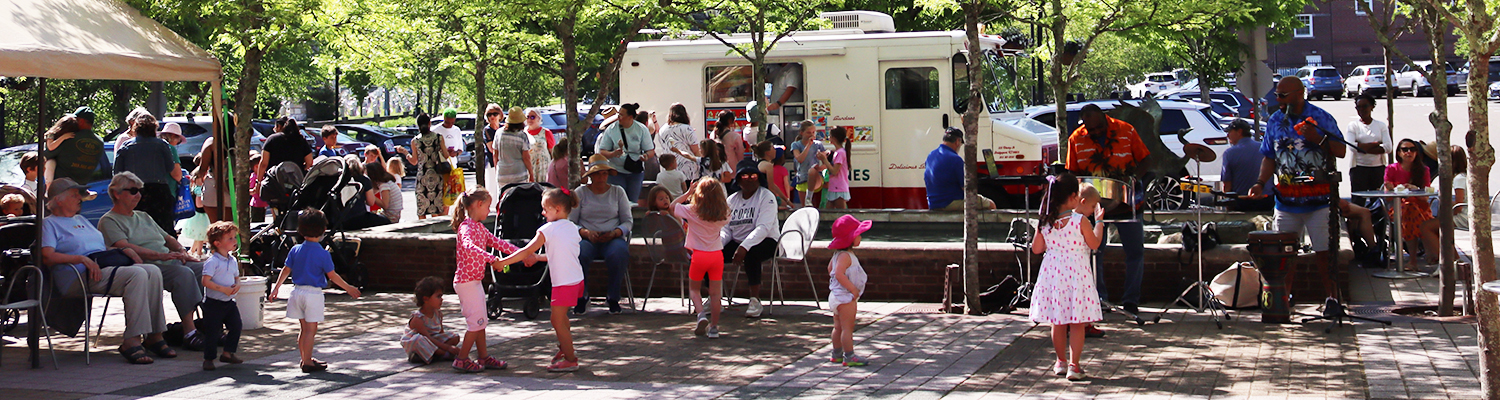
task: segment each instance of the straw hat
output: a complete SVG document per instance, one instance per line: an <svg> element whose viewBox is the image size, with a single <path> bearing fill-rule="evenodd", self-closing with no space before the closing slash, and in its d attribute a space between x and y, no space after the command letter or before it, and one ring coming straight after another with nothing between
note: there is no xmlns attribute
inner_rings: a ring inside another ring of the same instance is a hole
<svg viewBox="0 0 1500 400"><path fill-rule="evenodd" d="M612 175L618 171L607 162L608 158L600 154L594 154L589 159L586 165L587 169L583 175L588 176L598 172L609 171Z"/></svg>
<svg viewBox="0 0 1500 400"><path fill-rule="evenodd" d="M873 221L860 221L851 215L846 214L838 218L832 225L831 232L833 239L828 246L829 249L847 249L853 244L854 239L870 229L873 225Z"/></svg>

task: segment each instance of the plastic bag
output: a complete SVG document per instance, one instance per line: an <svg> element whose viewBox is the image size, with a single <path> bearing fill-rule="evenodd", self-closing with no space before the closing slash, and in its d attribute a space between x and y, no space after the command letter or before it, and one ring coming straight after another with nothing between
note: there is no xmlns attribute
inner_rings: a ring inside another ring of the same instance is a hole
<svg viewBox="0 0 1500 400"><path fill-rule="evenodd" d="M194 194L190 180L186 171L184 171L182 179L178 186L178 199L174 211L174 218L179 220L193 217L196 212L196 204L194 200Z"/></svg>
<svg viewBox="0 0 1500 400"><path fill-rule="evenodd" d="M465 180L462 168L454 168L444 177L444 193L443 197L444 207L451 207L457 200L460 195L465 192Z"/></svg>

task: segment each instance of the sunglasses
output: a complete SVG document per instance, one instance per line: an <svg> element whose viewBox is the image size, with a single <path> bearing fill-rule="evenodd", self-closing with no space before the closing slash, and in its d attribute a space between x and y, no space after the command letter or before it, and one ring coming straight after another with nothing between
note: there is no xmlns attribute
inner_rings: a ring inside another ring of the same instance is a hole
<svg viewBox="0 0 1500 400"><path fill-rule="evenodd" d="M141 193L143 189L137 188L123 188L125 189L120 189L118 190L119 192L128 193L132 195L137 195Z"/></svg>
<svg viewBox="0 0 1500 400"><path fill-rule="evenodd" d="M1291 95L1291 93L1279 92L1277 92L1276 95L1279 98L1285 98Z"/></svg>
<svg viewBox="0 0 1500 400"><path fill-rule="evenodd" d="M526 118L526 119L531 120L537 119L537 116L535 115L528 115Z"/></svg>
<svg viewBox="0 0 1500 400"><path fill-rule="evenodd" d="M491 113L487 114L488 119L489 118L492 118L500 116L500 114L498 113Z"/></svg>
<svg viewBox="0 0 1500 400"><path fill-rule="evenodd" d="M1399 150L1397 151L1404 152L1414 152L1418 149L1414 147L1401 147L1397 149Z"/></svg>

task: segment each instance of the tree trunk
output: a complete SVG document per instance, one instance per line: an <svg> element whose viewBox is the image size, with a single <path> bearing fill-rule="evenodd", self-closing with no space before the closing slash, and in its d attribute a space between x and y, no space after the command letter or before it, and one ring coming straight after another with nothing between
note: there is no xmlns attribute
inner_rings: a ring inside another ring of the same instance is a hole
<svg viewBox="0 0 1500 400"><path fill-rule="evenodd" d="M979 18L983 9L981 0L971 0L963 4L968 51L967 64L969 86L968 106L962 118L966 146L962 147L965 162L964 175L964 247L963 251L964 291L966 298L966 312L971 315L982 315L981 303L979 298L981 287L979 282L978 223L978 214L977 173L976 168L978 137L978 118L983 105L981 101L982 93L983 75L980 66L983 58L979 36Z"/></svg>
<svg viewBox="0 0 1500 400"><path fill-rule="evenodd" d="M1391 51L1387 46L1383 50L1384 63L1385 67L1384 72L1384 77L1386 84L1386 89L1385 100L1387 111L1387 121L1388 130L1394 128L1394 105L1393 100L1399 90L1394 79L1394 76L1391 59ZM1393 154L1387 151L1387 157L1389 162L1394 162Z"/></svg>
<svg viewBox="0 0 1500 400"><path fill-rule="evenodd" d="M559 22L556 29L563 51L563 60L560 67L563 84L563 99L567 122L567 137L570 157L568 186L578 186L581 182L581 175L583 168L583 161L581 155L583 136L588 126L592 121L583 122L579 118L578 107L578 63L576 51L576 39L575 32L576 16L566 16Z"/></svg>
<svg viewBox="0 0 1500 400"><path fill-rule="evenodd" d="M1068 130L1068 117L1066 109L1067 99L1067 92L1069 84L1067 77L1063 75L1066 70L1061 62L1061 52L1065 45L1066 39L1066 20L1062 12L1061 0L1050 0L1055 20L1050 23L1055 52L1051 63L1049 80L1053 90L1055 107L1054 125L1057 129L1058 157L1059 162L1066 163L1068 155L1067 137L1072 133Z"/></svg>
<svg viewBox="0 0 1500 400"><path fill-rule="evenodd" d="M235 149L250 149L251 123L254 115L258 88L261 78L264 50L257 46L245 46L243 73L236 89L234 111L235 119L234 133ZM236 210L235 220L241 232L250 232L250 217L249 196L235 196ZM236 193L249 194L249 168L237 168L234 181ZM248 151L235 151L236 165L248 167Z"/></svg>
<svg viewBox="0 0 1500 400"><path fill-rule="evenodd" d="M476 102L477 111L474 133L474 146L472 162L476 178L476 185L485 186L487 169L486 167L487 149L485 145L488 141L484 127L488 127L488 121L485 113L488 103L486 96L486 75L489 62L484 58L487 51L487 43L482 37L479 46L479 56L475 64ZM486 188L493 191L497 191L501 188Z"/></svg>
<svg viewBox="0 0 1500 400"><path fill-rule="evenodd" d="M1435 130L1435 142L1438 148L1439 169L1438 174L1439 211L1437 217L1440 224L1440 266L1439 270L1441 283L1438 315L1446 317L1453 314L1456 280L1454 265L1457 254L1454 246L1453 197L1453 168L1450 146L1452 125L1448 117L1446 77L1445 68L1432 68L1431 72L1426 73L1430 85L1435 107L1434 111L1429 115L1429 119ZM1417 13L1429 39L1432 60L1444 60L1445 37L1442 33L1445 25L1434 9Z"/></svg>
<svg viewBox="0 0 1500 400"><path fill-rule="evenodd" d="M1471 69L1468 81L1468 109L1470 132L1474 137L1474 144L1469 150L1468 192L1472 194L1469 208L1474 248L1473 283L1489 282L1497 279L1491 229L1485 229L1491 226L1490 203L1488 183L1491 168L1496 160L1489 136L1488 101L1484 93L1488 93L1487 81L1491 52L1471 51L1470 58ZM1487 399L1500 399L1500 317L1500 305L1495 294L1480 289L1477 293L1478 339L1481 357L1481 385Z"/></svg>

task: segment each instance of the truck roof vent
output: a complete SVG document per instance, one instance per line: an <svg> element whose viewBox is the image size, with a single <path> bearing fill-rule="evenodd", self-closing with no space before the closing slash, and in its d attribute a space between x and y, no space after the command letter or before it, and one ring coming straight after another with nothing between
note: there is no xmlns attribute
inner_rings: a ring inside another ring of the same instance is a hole
<svg viewBox="0 0 1500 400"><path fill-rule="evenodd" d="M883 13L871 11L841 11L820 13L820 17L830 20L834 29L858 29L866 33L890 33L895 32L894 20L891 16Z"/></svg>

